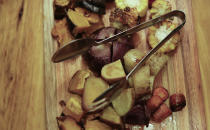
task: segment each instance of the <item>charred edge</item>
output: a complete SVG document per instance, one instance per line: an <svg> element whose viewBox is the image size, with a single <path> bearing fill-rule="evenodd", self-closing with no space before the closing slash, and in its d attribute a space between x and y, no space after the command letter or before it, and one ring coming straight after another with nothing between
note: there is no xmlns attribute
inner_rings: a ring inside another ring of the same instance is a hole
<svg viewBox="0 0 210 130"><path fill-rule="evenodd" d="M17 28L22 18L24 9L24 0L22 2L22 3L21 7L19 11L18 15Z"/></svg>

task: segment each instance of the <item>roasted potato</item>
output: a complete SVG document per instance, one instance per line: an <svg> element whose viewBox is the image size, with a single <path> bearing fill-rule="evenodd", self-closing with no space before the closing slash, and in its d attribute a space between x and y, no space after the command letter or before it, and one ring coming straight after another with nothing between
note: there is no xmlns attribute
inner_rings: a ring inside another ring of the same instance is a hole
<svg viewBox="0 0 210 130"><path fill-rule="evenodd" d="M119 116L123 116L127 114L133 106L134 105L135 97L135 93L133 88L128 88L124 90L123 90L118 97L115 98L112 102L113 107L115 111L116 111Z"/></svg>
<svg viewBox="0 0 210 130"><path fill-rule="evenodd" d="M143 57L145 54L139 50L137 49L132 49L130 50L125 54L123 58L124 60L125 69L128 74L135 66Z"/></svg>
<svg viewBox="0 0 210 130"><path fill-rule="evenodd" d="M82 128L77 124L75 120L71 118L66 116L67 117L57 117L58 125L60 130L82 130Z"/></svg>
<svg viewBox="0 0 210 130"><path fill-rule="evenodd" d="M87 120L85 124L85 130L112 130L112 128L104 123L103 123L98 120L90 120L92 121L88 120Z"/></svg>
<svg viewBox="0 0 210 130"><path fill-rule="evenodd" d="M107 82L112 83L113 83L122 79L126 76L125 72L124 71L123 64L122 66L121 60L118 60L116 61L106 65L102 68L101 73L102 78L106 80Z"/></svg>
<svg viewBox="0 0 210 130"><path fill-rule="evenodd" d="M75 94L71 94L69 99L66 104L66 105L63 110L63 114L66 116L70 116L76 120L77 122L81 122L80 121L84 113L82 107L82 101L81 97Z"/></svg>
<svg viewBox="0 0 210 130"><path fill-rule="evenodd" d="M94 99L104 92L105 90L109 88L109 86L103 79L93 76L91 76L86 79L84 91L82 101L82 106L85 111L89 111L90 109L90 107Z"/></svg>

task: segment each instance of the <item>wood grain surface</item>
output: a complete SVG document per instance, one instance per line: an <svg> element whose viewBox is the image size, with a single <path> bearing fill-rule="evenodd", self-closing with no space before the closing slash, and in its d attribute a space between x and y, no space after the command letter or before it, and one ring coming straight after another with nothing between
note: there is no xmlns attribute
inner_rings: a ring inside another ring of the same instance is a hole
<svg viewBox="0 0 210 130"><path fill-rule="evenodd" d="M45 107L48 110L55 111L57 102L45 102L46 98L58 97L57 93L53 93L55 88L59 83L55 81L58 76L55 73L57 67L50 62L51 54L54 50L54 46L50 45L55 43L49 38L50 33L49 31L53 25L52 16L52 5L46 3L50 3L53 0L38 0L34 1L26 0L0 0L0 57L1 61L0 66L0 130L46 130L44 129L52 130L55 126L53 117L59 115L56 112L50 113L50 111L45 111ZM210 105L210 88L208 87L210 83L210 72L209 68L210 60L209 56L207 55L210 50L209 38L210 28L210 17L208 13L210 10L209 6L210 2L209 0L192 0L192 4L190 0L188 0L182 5L182 1L177 2L183 9L186 4L188 8L187 15L191 17L190 21L193 22L193 18L196 23L190 23L185 26L189 26L196 31L196 35L193 35L187 38L196 46L191 49L183 51L189 51L192 58L187 59L183 65L187 65L192 62L194 67L200 66L200 71L189 68L184 73L184 75L180 74L180 79L185 78L190 81L195 80L195 81L184 84L184 86L190 85L190 88L187 90L192 97L194 97L193 93L203 90L205 105L205 113L203 112L199 113L196 109L184 113L192 117L184 121L180 120L177 125L189 126L187 124L192 124L191 129L196 129L201 130L206 129L203 121L198 118L194 115L196 112L205 117L208 128L210 130L210 113L209 109ZM199 103L202 99L202 95L198 95L198 100L191 103L186 107L193 107L198 108ZM199 77L190 77L196 73L201 75L201 82ZM193 84L199 82L199 87L191 90L191 83L193 87L198 85L198 84ZM191 53L198 51L198 55L194 57ZM174 117L178 116L180 117L184 115L176 113ZM180 71L174 70L170 75L171 75ZM183 33L187 33L191 31L185 29ZM180 66L180 63L174 63L175 66ZM197 37L197 42L192 40ZM184 124L187 120L191 123ZM168 68L173 68L174 66L168 66ZM52 22L45 22L46 19ZM184 91L182 90L171 90L174 91ZM182 85L182 83L177 83L177 85ZM184 68L181 64L181 69L185 69ZM186 55L181 55L185 58L186 58ZM166 70L163 75L168 72ZM186 90L186 87L181 88ZM47 24L49 26L42 26ZM81 60L79 57L77 61ZM69 64L62 64L66 66ZM202 126L200 127L195 127L193 126ZM60 71L64 73L64 70ZM184 50L180 49L181 52ZM196 58L199 62L195 60ZM67 83L67 81L62 83Z"/></svg>

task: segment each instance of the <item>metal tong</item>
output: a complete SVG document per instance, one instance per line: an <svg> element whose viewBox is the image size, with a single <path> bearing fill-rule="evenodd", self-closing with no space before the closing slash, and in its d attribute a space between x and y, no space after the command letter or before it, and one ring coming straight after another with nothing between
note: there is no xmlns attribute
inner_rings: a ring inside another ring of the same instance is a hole
<svg viewBox="0 0 210 130"><path fill-rule="evenodd" d="M113 84L104 92L94 100L91 106L89 106L89 113L95 112L101 110L105 107L109 105L114 98L117 97L126 86L127 81L132 74L135 73L136 70L143 66L146 61L147 60L149 59L152 54L153 54L162 46L176 33L183 27L186 22L185 16L184 12L177 10L175 10L156 18L149 21L136 26L132 28L121 33L117 34L118 38L120 37L118 36L124 36L141 30L151 26L155 24L159 23L169 18L174 17L179 17L177 18L181 19L182 23L166 36L161 42L157 44L157 46L149 51L138 63L127 75L125 78ZM110 41L114 39L111 37L112 38L108 38L108 41ZM106 40L107 42L107 39L103 39Z"/></svg>

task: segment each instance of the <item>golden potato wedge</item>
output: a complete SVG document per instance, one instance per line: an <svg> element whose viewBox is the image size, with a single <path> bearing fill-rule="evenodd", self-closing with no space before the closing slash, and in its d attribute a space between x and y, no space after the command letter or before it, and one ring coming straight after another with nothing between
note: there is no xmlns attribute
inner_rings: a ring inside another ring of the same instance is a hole
<svg viewBox="0 0 210 130"><path fill-rule="evenodd" d="M80 121L84 113L82 107L82 101L81 97L75 94L71 94L69 99L66 104L66 105L63 110L64 115L69 116L70 116L76 120L78 122Z"/></svg>
<svg viewBox="0 0 210 130"><path fill-rule="evenodd" d="M108 123L112 125L121 125L122 121L121 122L121 118L115 111L111 106L108 107L103 110L105 111L103 111L101 116L100 117L101 120Z"/></svg>
<svg viewBox="0 0 210 130"><path fill-rule="evenodd" d="M70 82L70 84L68 88L68 91L76 94L82 95L84 88L84 86L86 78L87 78L91 75L91 71L89 70L80 70L76 72L72 78Z"/></svg>
<svg viewBox="0 0 210 130"><path fill-rule="evenodd" d="M146 65L136 71L132 76L133 84L133 86L135 90L136 98L137 98L146 94L150 93L152 88L150 88L150 69L149 65Z"/></svg>
<svg viewBox="0 0 210 130"><path fill-rule="evenodd" d="M102 78L104 78L107 82L112 83L117 81L125 77L126 75L123 68L121 61L122 60L118 60L116 61L106 65L102 68L101 73Z"/></svg>
<svg viewBox="0 0 210 130"><path fill-rule="evenodd" d="M103 123L98 120L91 120L93 121L87 120L85 124L85 130L112 130L112 128L104 123Z"/></svg>
<svg viewBox="0 0 210 130"><path fill-rule="evenodd" d="M59 127L60 130L82 130L80 126L77 124L75 120L71 118L66 116L67 117L57 117L57 119Z"/></svg>
<svg viewBox="0 0 210 130"><path fill-rule="evenodd" d="M112 102L113 107L115 111L116 111L119 116L123 116L131 109L133 105L135 100L135 96L134 89L132 88L128 88L124 90L123 90L118 97L115 98Z"/></svg>
<svg viewBox="0 0 210 130"><path fill-rule="evenodd" d="M82 106L85 111L87 111L91 108L89 108L95 98L97 97L107 89L109 88L109 86L103 79L93 76L89 76L91 77L88 77L85 83L85 85L82 101Z"/></svg>
<svg viewBox="0 0 210 130"><path fill-rule="evenodd" d="M125 69L128 74L135 66L143 57L145 54L139 50L137 49L132 49L130 50L125 54L123 58L124 60Z"/></svg>

